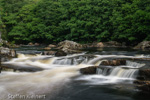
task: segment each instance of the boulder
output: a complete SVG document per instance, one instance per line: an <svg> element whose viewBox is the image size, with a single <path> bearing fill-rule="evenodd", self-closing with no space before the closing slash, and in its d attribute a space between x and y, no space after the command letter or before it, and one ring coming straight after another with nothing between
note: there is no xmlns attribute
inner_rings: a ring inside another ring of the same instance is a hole
<svg viewBox="0 0 150 100"><path fill-rule="evenodd" d="M0 46L7 47L12 47L12 46L9 42L5 40L1 40L0 45Z"/></svg>
<svg viewBox="0 0 150 100"><path fill-rule="evenodd" d="M115 60L110 60L102 61L100 65L111 66L115 66L126 65L126 60L121 59L117 59Z"/></svg>
<svg viewBox="0 0 150 100"><path fill-rule="evenodd" d="M66 40L64 41L63 41L59 43L58 44L58 49L60 49L66 53L68 54L69 53L79 53L82 51L78 51L84 47L80 44L73 41Z"/></svg>
<svg viewBox="0 0 150 100"><path fill-rule="evenodd" d="M9 56L14 57L18 56L17 55L15 50L13 49L11 49L9 55Z"/></svg>
<svg viewBox="0 0 150 100"><path fill-rule="evenodd" d="M78 53L82 53L81 52L80 50L76 50L65 48L61 49L61 50L68 54Z"/></svg>
<svg viewBox="0 0 150 100"><path fill-rule="evenodd" d="M133 48L135 49L139 49L146 50L150 50L150 41L144 41L138 44L138 45Z"/></svg>
<svg viewBox="0 0 150 100"><path fill-rule="evenodd" d="M36 46L37 46L41 45L38 43L33 44Z"/></svg>
<svg viewBox="0 0 150 100"><path fill-rule="evenodd" d="M144 80L150 80L150 69L140 69L139 72L139 77L143 77Z"/></svg>
<svg viewBox="0 0 150 100"><path fill-rule="evenodd" d="M78 49L82 49L82 45L73 41L72 41L67 40L63 41L59 43L58 44L58 48L61 49L66 48L71 49L75 49L73 50Z"/></svg>
<svg viewBox="0 0 150 100"><path fill-rule="evenodd" d="M0 48L0 54L3 55L9 56L12 57L16 57L16 51L12 49L1 47Z"/></svg>
<svg viewBox="0 0 150 100"><path fill-rule="evenodd" d="M102 42L100 42L96 44L96 47L104 47L104 43Z"/></svg>
<svg viewBox="0 0 150 100"><path fill-rule="evenodd" d="M59 57L60 56L66 56L68 54L62 50L58 50L55 54L55 56Z"/></svg>
<svg viewBox="0 0 150 100"><path fill-rule="evenodd" d="M56 48L58 46L51 44L47 46L51 48Z"/></svg>
<svg viewBox="0 0 150 100"><path fill-rule="evenodd" d="M96 70L98 66L89 66L91 67L82 68L80 69L80 73L85 74L96 74Z"/></svg>
<svg viewBox="0 0 150 100"><path fill-rule="evenodd" d="M7 48L1 47L0 48L0 55L1 59L0 60L3 61L7 61L13 57L16 57L17 55L15 50Z"/></svg>
<svg viewBox="0 0 150 100"><path fill-rule="evenodd" d="M27 44L31 46L35 45L31 42L29 43Z"/></svg>
<svg viewBox="0 0 150 100"><path fill-rule="evenodd" d="M55 55L56 51L45 51L41 53L43 54L41 55Z"/></svg>

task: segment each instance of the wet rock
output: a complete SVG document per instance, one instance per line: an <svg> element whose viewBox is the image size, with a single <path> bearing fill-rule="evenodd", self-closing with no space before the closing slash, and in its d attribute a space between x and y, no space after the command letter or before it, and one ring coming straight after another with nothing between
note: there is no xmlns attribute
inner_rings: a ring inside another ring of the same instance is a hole
<svg viewBox="0 0 150 100"><path fill-rule="evenodd" d="M135 83L133 84L137 84L137 88L142 91L145 92L146 92L150 93L150 81L143 81L137 80L133 82Z"/></svg>
<svg viewBox="0 0 150 100"><path fill-rule="evenodd" d="M150 69L140 69L139 72L139 76L136 78L139 80L135 80L134 83L135 84L136 84L138 89L144 92L146 92L150 93Z"/></svg>
<svg viewBox="0 0 150 100"><path fill-rule="evenodd" d="M138 44L138 45L133 48L135 49L139 49L146 50L150 50L150 41L144 41Z"/></svg>
<svg viewBox="0 0 150 100"><path fill-rule="evenodd" d="M55 55L56 51L45 51L41 53L43 54L41 55Z"/></svg>
<svg viewBox="0 0 150 100"><path fill-rule="evenodd" d="M12 49L1 47L0 48L0 54L3 55L9 56L12 57L16 57L16 51Z"/></svg>
<svg viewBox="0 0 150 100"><path fill-rule="evenodd" d="M136 78L136 79L141 80L145 80L145 77L139 76L137 77Z"/></svg>
<svg viewBox="0 0 150 100"><path fill-rule="evenodd" d="M43 49L48 50L52 49L50 48L52 47L46 47Z"/></svg>
<svg viewBox="0 0 150 100"><path fill-rule="evenodd" d="M139 72L139 77L142 77L146 80L150 80L150 69L140 69Z"/></svg>
<svg viewBox="0 0 150 100"><path fill-rule="evenodd" d="M0 48L0 55L1 59L0 60L3 61L7 61L11 59L12 57L16 57L17 55L15 50L7 48L1 47Z"/></svg>
<svg viewBox="0 0 150 100"><path fill-rule="evenodd" d="M146 81L136 80L133 82L136 84L142 85L146 84L150 84L150 81Z"/></svg>
<svg viewBox="0 0 150 100"><path fill-rule="evenodd" d="M66 56L68 54L62 50L58 50L55 54L55 56L59 57L60 56Z"/></svg>
<svg viewBox="0 0 150 100"><path fill-rule="evenodd" d="M47 46L51 48L56 48L58 46L51 44Z"/></svg>
<svg viewBox="0 0 150 100"><path fill-rule="evenodd" d="M80 73L85 74L96 74L96 70L98 66L89 66L91 67L82 68L80 69Z"/></svg>
<svg viewBox="0 0 150 100"><path fill-rule="evenodd" d="M27 44L31 46L35 45L31 42L29 43Z"/></svg>
<svg viewBox="0 0 150 100"><path fill-rule="evenodd" d="M61 50L68 54L78 53L82 53L81 52L80 50L74 50L66 48L65 48L61 49Z"/></svg>
<svg viewBox="0 0 150 100"><path fill-rule="evenodd" d="M110 60L102 61L103 62L99 65L111 66L115 66L126 65L126 60L118 59L114 60Z"/></svg>
<svg viewBox="0 0 150 100"><path fill-rule="evenodd" d="M18 56L16 55L16 51L13 49L11 49L9 55L9 56L14 57Z"/></svg>
<svg viewBox="0 0 150 100"><path fill-rule="evenodd" d="M104 47L104 43L102 42L98 42L100 43L97 43L96 47Z"/></svg>
<svg viewBox="0 0 150 100"><path fill-rule="evenodd" d="M38 43L33 44L36 46L37 46L41 45Z"/></svg>

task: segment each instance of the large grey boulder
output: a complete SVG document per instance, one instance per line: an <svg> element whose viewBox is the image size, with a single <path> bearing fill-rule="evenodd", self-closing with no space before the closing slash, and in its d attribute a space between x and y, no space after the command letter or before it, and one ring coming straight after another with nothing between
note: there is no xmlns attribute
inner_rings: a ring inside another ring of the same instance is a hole
<svg viewBox="0 0 150 100"><path fill-rule="evenodd" d="M17 55L15 50L3 47L0 47L0 53L1 61L6 61L11 58L14 57L18 56Z"/></svg>
<svg viewBox="0 0 150 100"><path fill-rule="evenodd" d="M150 50L150 41L144 41L138 44L138 45L133 48L135 49L139 49L146 50Z"/></svg>
<svg viewBox="0 0 150 100"><path fill-rule="evenodd" d="M78 43L73 41L66 40L64 41L63 41L59 43L58 44L58 49L60 49L65 52L68 53L78 53L81 51L78 51L84 47L82 45Z"/></svg>

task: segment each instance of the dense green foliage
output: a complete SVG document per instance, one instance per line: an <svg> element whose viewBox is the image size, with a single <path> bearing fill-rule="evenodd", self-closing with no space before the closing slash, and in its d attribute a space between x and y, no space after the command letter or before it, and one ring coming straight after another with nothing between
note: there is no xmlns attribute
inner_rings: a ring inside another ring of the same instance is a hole
<svg viewBox="0 0 150 100"><path fill-rule="evenodd" d="M66 39L84 43L96 41L112 41L110 40L121 42L129 43L127 44L140 42L144 40L150 40L150 0L92 0L0 0L0 13L2 20L0 20L0 27L6 30L5 34L5 38L16 43L40 42L43 43L58 42Z"/></svg>

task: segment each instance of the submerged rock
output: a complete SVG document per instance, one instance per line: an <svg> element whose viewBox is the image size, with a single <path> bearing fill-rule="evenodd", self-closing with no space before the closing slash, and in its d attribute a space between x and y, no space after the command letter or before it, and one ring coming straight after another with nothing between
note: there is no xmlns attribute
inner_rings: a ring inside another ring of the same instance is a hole
<svg viewBox="0 0 150 100"><path fill-rule="evenodd" d="M150 81L143 81L137 80L133 82L136 84L137 84L137 88L142 91L145 92L146 92L150 93Z"/></svg>
<svg viewBox="0 0 150 100"><path fill-rule="evenodd" d="M98 66L92 66L88 67L80 69L80 73L85 74L96 74L96 70Z"/></svg>
<svg viewBox="0 0 150 100"><path fill-rule="evenodd" d="M115 66L126 65L126 60L118 59L114 60L110 60L102 61L103 62L99 65L111 66Z"/></svg>
<svg viewBox="0 0 150 100"><path fill-rule="evenodd" d="M150 41L144 41L138 44L138 45L133 48L135 49L139 49L146 50L150 50Z"/></svg>
<svg viewBox="0 0 150 100"><path fill-rule="evenodd" d="M55 54L55 56L59 57L60 56L66 56L68 54L62 50L58 50Z"/></svg>

